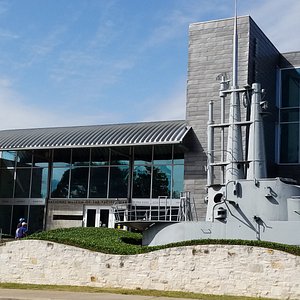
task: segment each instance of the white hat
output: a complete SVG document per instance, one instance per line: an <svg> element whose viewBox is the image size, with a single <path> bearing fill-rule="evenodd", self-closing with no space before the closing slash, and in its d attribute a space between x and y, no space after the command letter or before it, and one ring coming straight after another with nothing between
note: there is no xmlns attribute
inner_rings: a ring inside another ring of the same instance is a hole
<svg viewBox="0 0 300 300"><path fill-rule="evenodd" d="M22 222L22 226L24 226L28 224L26 222Z"/></svg>

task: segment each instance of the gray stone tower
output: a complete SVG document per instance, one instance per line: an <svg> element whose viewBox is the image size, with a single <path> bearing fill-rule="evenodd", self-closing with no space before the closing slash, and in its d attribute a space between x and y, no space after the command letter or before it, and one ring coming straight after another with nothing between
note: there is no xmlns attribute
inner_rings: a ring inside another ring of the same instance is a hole
<svg viewBox="0 0 300 300"><path fill-rule="evenodd" d="M215 101L214 110L215 122L220 122L219 85L217 78L220 74L225 74L230 81L232 77L232 64L233 34L234 18L190 24L189 32L189 49L186 118L188 123L193 129L194 133L192 147L185 157L185 190L190 191L195 200L199 219L203 220L206 212L205 195L206 177L208 104L211 100ZM280 54L269 40L249 16L238 17L238 85L241 87L258 81L267 92L266 97L269 104L269 115L264 120L264 124L268 137L266 145L268 174L276 175L274 152L275 146L275 124L277 119L276 98L276 73ZM249 114L245 108L242 113L242 118L247 119Z"/></svg>

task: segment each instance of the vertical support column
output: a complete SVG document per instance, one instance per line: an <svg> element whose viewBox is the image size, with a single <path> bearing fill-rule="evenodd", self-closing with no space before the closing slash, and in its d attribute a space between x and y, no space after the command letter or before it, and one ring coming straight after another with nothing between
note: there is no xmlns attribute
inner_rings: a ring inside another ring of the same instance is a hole
<svg viewBox="0 0 300 300"><path fill-rule="evenodd" d="M226 95L225 91L229 88L229 82L226 78L226 74L222 74L221 78L219 94L220 98L220 104L221 114L220 118L221 124L225 124L225 101ZM224 127L221 127L221 142L220 140L221 146L221 162L224 163L225 161L225 131ZM220 181L222 185L225 181L225 166L221 166L221 176Z"/></svg>
<svg viewBox="0 0 300 300"><path fill-rule="evenodd" d="M208 125L207 136L208 140L207 160L207 186L209 186L213 184L213 179L214 175L212 163L214 162L214 152L213 154L214 148L214 129L211 125L214 123L213 118L213 101L210 101L209 104L209 114Z"/></svg>
<svg viewBox="0 0 300 300"><path fill-rule="evenodd" d="M53 151L55 150L48 150L48 154L49 163L48 161L47 187L46 195L45 200L44 216L43 223L43 229L44 231L48 229L47 219L49 210L49 200L51 197L51 181L53 166Z"/></svg>

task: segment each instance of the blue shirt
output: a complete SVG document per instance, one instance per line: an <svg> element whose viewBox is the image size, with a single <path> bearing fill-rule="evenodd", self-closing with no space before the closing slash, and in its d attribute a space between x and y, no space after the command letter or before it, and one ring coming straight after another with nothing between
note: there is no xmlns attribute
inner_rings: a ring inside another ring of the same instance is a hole
<svg viewBox="0 0 300 300"><path fill-rule="evenodd" d="M22 238L26 236L27 230L28 232L27 226L21 226L18 231L17 233L18 237L18 238Z"/></svg>

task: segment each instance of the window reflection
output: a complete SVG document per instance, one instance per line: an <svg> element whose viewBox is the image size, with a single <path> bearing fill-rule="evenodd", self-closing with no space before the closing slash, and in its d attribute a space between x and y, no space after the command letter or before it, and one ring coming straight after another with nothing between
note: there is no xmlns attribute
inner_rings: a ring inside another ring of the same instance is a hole
<svg viewBox="0 0 300 300"><path fill-rule="evenodd" d="M281 155L280 158L281 162L297 163L299 158L299 151L298 147L299 143L299 124L297 123L295 124L292 123L288 124L282 124L281 127L281 146L280 151Z"/></svg>
<svg viewBox="0 0 300 300"><path fill-rule="evenodd" d="M47 194L48 171L48 168L35 168L33 169L32 182L31 197L34 198L45 198Z"/></svg>
<svg viewBox="0 0 300 300"><path fill-rule="evenodd" d="M49 162L53 159L50 192L52 198L127 198L129 191L129 175L132 170L132 198L156 198L160 196L166 196L170 198L179 198L180 193L183 189L183 176L184 170L182 149L167 145L158 146L140 146L130 150L130 147L117 147L113 149L106 148L78 149L61 149L51 150L19 151L18 153L6 151L2 152L2 165L13 165L16 157L17 167L0 168L0 197L4 198L19 197L45 198L47 193ZM129 165L133 158L133 166ZM14 182L14 171L16 179Z"/></svg>
<svg viewBox="0 0 300 300"><path fill-rule="evenodd" d="M97 166L98 165L108 165L109 163L109 149L107 148L92 148L91 151L91 165Z"/></svg>
<svg viewBox="0 0 300 300"><path fill-rule="evenodd" d="M160 145L162 146L158 146L154 147L154 164L161 164L159 165L171 164L172 162L172 145Z"/></svg>
<svg viewBox="0 0 300 300"><path fill-rule="evenodd" d="M282 96L281 103L282 107L299 107L300 97L300 69L295 69L294 68L290 69L282 70L281 74L282 90Z"/></svg>
<svg viewBox="0 0 300 300"><path fill-rule="evenodd" d="M1 151L0 167L14 167L15 165L15 160L16 152L12 151Z"/></svg>
<svg viewBox="0 0 300 300"><path fill-rule="evenodd" d="M169 166L165 165L166 166L154 166L153 171L152 195L152 198L157 198L160 196L165 196L170 197L171 185L171 168L173 167Z"/></svg>
<svg viewBox="0 0 300 300"><path fill-rule="evenodd" d="M69 176L70 172L69 168L54 168L52 172L51 187L51 197L54 198L67 198L68 196L69 182Z"/></svg>
<svg viewBox="0 0 300 300"><path fill-rule="evenodd" d="M153 160L150 158L151 154L150 147L138 147L134 149L134 167L133 190L133 198L157 198L160 196L166 196L169 198L179 198L180 194L183 190L184 174L184 155L183 150L179 146L165 145L160 145L151 147L153 154Z"/></svg>
<svg viewBox="0 0 300 300"><path fill-rule="evenodd" d="M174 152L173 163L176 164L184 164L184 154L182 149L178 146L174 146Z"/></svg>
<svg viewBox="0 0 300 300"><path fill-rule="evenodd" d="M72 162L73 166L87 166L89 165L90 157L90 149L73 149L72 152Z"/></svg>
<svg viewBox="0 0 300 300"><path fill-rule="evenodd" d="M111 149L111 154L110 165L129 165L129 147L126 148L122 147L118 147L118 149L117 150Z"/></svg>
<svg viewBox="0 0 300 300"><path fill-rule="evenodd" d="M88 177L89 169L86 167L74 167L71 171L71 178L70 193L70 197L73 198L86 198L87 196L88 182Z"/></svg>
<svg viewBox="0 0 300 300"><path fill-rule="evenodd" d="M29 168L25 169L17 169L16 172L15 194L15 197L18 198L29 198L30 183L31 177L31 169L27 169Z"/></svg>
<svg viewBox="0 0 300 300"><path fill-rule="evenodd" d="M125 198L127 197L128 187L128 183L129 167L127 166L120 166L116 167L111 167L110 170L110 180L109 197L112 198Z"/></svg>
<svg viewBox="0 0 300 300"><path fill-rule="evenodd" d="M68 166L70 165L71 155L71 150L69 149L56 149L55 151L54 149L53 160L53 166L55 167L59 166L60 167Z"/></svg>
<svg viewBox="0 0 300 300"><path fill-rule="evenodd" d="M14 170L12 169L0 169L0 198L12 198L13 196L14 178Z"/></svg>
<svg viewBox="0 0 300 300"><path fill-rule="evenodd" d="M33 165L36 167L48 167L48 166L50 159L50 150L35 150L33 154Z"/></svg>
<svg viewBox="0 0 300 300"><path fill-rule="evenodd" d="M280 121L280 163L299 163L299 124L300 90L300 69L290 68L292 69L286 69L281 71L281 98Z"/></svg>
<svg viewBox="0 0 300 300"><path fill-rule="evenodd" d="M134 166L133 179L133 197L136 198L150 198L151 177L151 167L149 166L136 166L135 168Z"/></svg>
<svg viewBox="0 0 300 300"><path fill-rule="evenodd" d="M108 167L93 167L92 169L91 167L90 182L90 190L89 197L92 198L107 198L107 194L108 174Z"/></svg>
<svg viewBox="0 0 300 300"><path fill-rule="evenodd" d="M181 198L180 197L180 194L183 190L184 192L184 165L174 165L173 168L173 189L172 194L173 192L172 198L177 199Z"/></svg>
<svg viewBox="0 0 300 300"><path fill-rule="evenodd" d="M137 165L150 165L152 161L152 155L153 147L151 146L141 146L143 147L138 147L134 148L134 164Z"/></svg>
<svg viewBox="0 0 300 300"><path fill-rule="evenodd" d="M32 165L32 151L18 151L17 154L17 167L31 167Z"/></svg>

